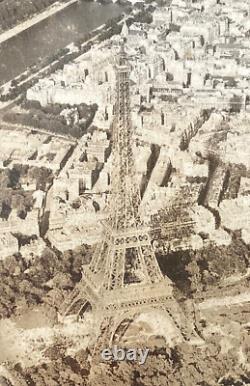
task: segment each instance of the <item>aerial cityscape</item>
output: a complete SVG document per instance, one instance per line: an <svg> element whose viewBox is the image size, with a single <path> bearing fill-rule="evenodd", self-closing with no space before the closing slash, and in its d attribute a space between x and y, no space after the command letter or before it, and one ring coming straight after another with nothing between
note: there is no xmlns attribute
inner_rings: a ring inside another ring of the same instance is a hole
<svg viewBox="0 0 250 386"><path fill-rule="evenodd" d="M250 28L250 0L100 0L22 0L1 0L0 5L0 345L0 386L250 386Z"/></svg>

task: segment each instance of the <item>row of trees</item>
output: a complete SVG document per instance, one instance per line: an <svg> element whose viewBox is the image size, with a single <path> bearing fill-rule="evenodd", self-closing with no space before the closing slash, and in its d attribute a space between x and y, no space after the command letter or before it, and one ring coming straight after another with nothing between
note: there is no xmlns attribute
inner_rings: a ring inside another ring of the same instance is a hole
<svg viewBox="0 0 250 386"><path fill-rule="evenodd" d="M12 210L16 210L19 217L23 219L25 218L27 214L32 208L33 204L33 200L32 195L30 192L18 191L19 192L13 191L8 190L4 192L3 192L2 196L0 200L0 217L6 219L8 219L9 215L10 214Z"/></svg>
<svg viewBox="0 0 250 386"><path fill-rule="evenodd" d="M231 244L228 246L221 246L211 245L208 247L195 251L183 251L171 253L166 256L159 254L158 258L160 266L163 272L171 278L181 292L188 296L192 294L197 294L204 290L208 290L213 288L219 284L221 280L235 274L245 274L250 264L250 248L238 237L234 237Z"/></svg>
<svg viewBox="0 0 250 386"><path fill-rule="evenodd" d="M16 255L0 261L0 291L1 295L0 304L0 319L13 316L17 312L22 313L29 307L36 306L43 303L54 309L58 309L68 289L72 290L76 282L80 280L82 264L90 261L91 255L91 249L85 245L73 251L69 251L63 254L56 253L47 247L41 257L34 258L33 262L28 262L23 259L21 255ZM24 236L16 235L20 237L20 241L23 245ZM50 280L50 285L45 284Z"/></svg>
<svg viewBox="0 0 250 386"><path fill-rule="evenodd" d="M39 0L41 1L33 0L24 0L20 1L14 0L2 0L0 3L0 28L3 30L9 29L13 27L17 24L31 17L35 14L40 12L50 5L56 2L56 0Z"/></svg>
<svg viewBox="0 0 250 386"><path fill-rule="evenodd" d="M201 385L205 386L220 385L245 385L244 380L249 380L249 375L244 373L239 367L236 349L231 349L228 353L223 355L221 352L219 343L214 339L202 348L187 344L183 344L172 349L157 349L150 351L147 360L142 367L136 363L126 362L110 363L101 365L95 365L91 368L88 385L95 386L113 386L123 384L134 386L148 386L171 385L180 386ZM239 383L222 383L230 371L231 379ZM249 350L249 341L246 349Z"/></svg>
<svg viewBox="0 0 250 386"><path fill-rule="evenodd" d="M79 119L79 123L73 123L68 125L65 119L65 117L60 115L60 112L65 108L70 106L64 105L58 105L46 107L39 107L33 103L33 107L26 113L20 113L10 112L4 115L4 120L7 122L16 123L34 128L39 129L45 130L53 133L67 135L77 138L81 137L93 120L97 109L97 105L95 104L89 106L85 104L78 105L77 108Z"/></svg>
<svg viewBox="0 0 250 386"><path fill-rule="evenodd" d="M76 105L62 104L58 103L50 104L45 106L41 106L40 102L36 101L31 101L24 99L21 104L21 107L26 110L31 114L35 115L41 113L46 115L53 119L59 117L61 112L65 109L70 108L76 108L79 115L79 119L86 119L90 113L90 112L94 112L98 109L96 104L90 105L83 103Z"/></svg>
<svg viewBox="0 0 250 386"><path fill-rule="evenodd" d="M81 49L79 53L75 52L71 53L68 53L68 49L63 49L59 50L56 54L50 57L46 57L39 65L35 64L29 68L27 74L23 74L18 77L11 82L11 86L7 94L0 94L0 101L3 102L17 98L19 96L23 96L20 98L20 102L25 98L25 94L27 90L33 86L41 77L46 77L59 70L63 69L64 65L71 62L80 55L90 50L92 44L90 41L88 44L84 45ZM24 80L39 71L41 71L44 67L48 67L43 71L26 81Z"/></svg>
<svg viewBox="0 0 250 386"><path fill-rule="evenodd" d="M90 41L86 44L83 44L100 33L98 41L104 41L121 32L122 26L117 23L123 18L122 14L108 21L101 32L94 31L84 34L84 36L79 39L75 43L79 50L79 52L70 53L68 48L59 49L57 53L49 57L44 58L39 64L40 65L35 64L29 68L27 74L23 74L12 81L10 91L6 94L0 94L0 101L3 102L14 99L22 94L24 99L25 92L36 83L41 76L41 72L38 76L33 77L27 81L24 80L45 67L49 67L43 72L42 76L45 77L63 68L65 64L71 62L80 55L89 51L94 43ZM135 22L152 23L152 16L150 11L143 10L127 20L127 24L129 25Z"/></svg>
<svg viewBox="0 0 250 386"><path fill-rule="evenodd" d="M113 35L120 34L122 27L123 26L115 22L111 24L111 26L106 28L100 35L98 39L99 41L100 42L111 38Z"/></svg>
<svg viewBox="0 0 250 386"><path fill-rule="evenodd" d="M187 344L183 344L173 348L165 348L161 349L153 348L149 353L146 363L142 366L137 363L128 362L94 363L90 367L88 350L80 350L74 357L66 354L66 345L59 342L49 349L46 350L45 355L51 359L51 361L26 369L19 366L15 366L16 375L18 374L31 385L44 386L49 385L54 386L58 385L91 386L119 386L117 385L146 386L173 385L178 386L201 385L205 386L220 385L235 385L242 386L248 384L249 380L249 374L240 368L238 363L237 352L234 348L230 349L228 353L223 354L220 349L219 340L211 339L209 343L201 348ZM243 350L245 352L250 349L249 342L242 337Z"/></svg>
<svg viewBox="0 0 250 386"><path fill-rule="evenodd" d="M7 94L0 94L0 101L4 102L9 100L14 99L21 94L26 93L27 89L33 86L38 80L41 76L41 74L32 78L25 82L25 79L29 77L45 67L49 67L43 72L43 77L48 76L53 73L63 68L65 64L70 63L79 56L89 51L94 43L88 41L99 33L101 33L97 31L92 31L85 34L74 43L78 48L80 52L73 52L71 53L67 47L59 49L54 55L44 58L38 65L37 63L29 67L29 68L26 74L22 74L11 82L11 88ZM109 20L105 25L101 34L99 40L102 41L109 38L115 34L120 33L120 27L117 23L122 19L122 15ZM87 44L83 44L87 42Z"/></svg>
<svg viewBox="0 0 250 386"><path fill-rule="evenodd" d="M9 215L13 209L17 211L18 216L21 218L26 218L27 212L31 210L33 206L33 202L32 191L23 191L21 184L21 179L26 179L30 182L34 182L36 187L39 188L45 189L47 184L51 182L52 176L51 171L45 168L30 167L28 166L15 164L11 169L4 169L0 171L0 218L8 219Z"/></svg>

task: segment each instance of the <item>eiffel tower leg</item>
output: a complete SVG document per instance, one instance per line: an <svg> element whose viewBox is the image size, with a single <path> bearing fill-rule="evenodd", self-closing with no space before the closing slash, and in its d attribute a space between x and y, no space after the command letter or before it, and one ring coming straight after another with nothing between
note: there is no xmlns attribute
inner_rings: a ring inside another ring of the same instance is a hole
<svg viewBox="0 0 250 386"><path fill-rule="evenodd" d="M180 334L180 335L184 341L189 341L191 336L192 327L187 324L187 319L183 311L176 301L170 301L165 305L161 305L160 308L166 312L174 325L178 330Z"/></svg>
<svg viewBox="0 0 250 386"><path fill-rule="evenodd" d="M134 309L131 313L127 310L124 312L122 312L117 315L110 315L104 318L99 327L98 332L93 343L92 355L92 359L95 363L99 363L102 359L101 354L103 350L108 348L112 349L112 346L117 344L118 342L115 341L116 335L115 333L119 330L119 335L118 333L119 338L122 338L127 329L130 324L131 320L132 320L138 315L138 311ZM124 325L122 332L120 328L123 322L127 320L129 322Z"/></svg>
<svg viewBox="0 0 250 386"><path fill-rule="evenodd" d="M111 348L111 339L112 333L114 326L114 317L112 316L106 316L102 321L99 327L96 335L94 339L96 339L95 340L90 348L92 352L92 360L94 363L98 363L102 361L102 359L101 354L104 349Z"/></svg>
<svg viewBox="0 0 250 386"><path fill-rule="evenodd" d="M81 292L79 286L80 285L76 285L74 289L70 294L70 295L66 297L66 298L60 307L59 311L58 316L59 321L63 322L64 318L69 314L74 304L75 304L80 300L80 296ZM82 305L81 303L80 308Z"/></svg>
<svg viewBox="0 0 250 386"><path fill-rule="evenodd" d="M76 285L73 291L66 298L60 307L59 311L58 316L59 321L63 321L68 315L75 315L78 320L79 315L84 309L88 302L91 306L95 306L97 300L97 296L90 284L88 282L86 277L84 282L82 281Z"/></svg>

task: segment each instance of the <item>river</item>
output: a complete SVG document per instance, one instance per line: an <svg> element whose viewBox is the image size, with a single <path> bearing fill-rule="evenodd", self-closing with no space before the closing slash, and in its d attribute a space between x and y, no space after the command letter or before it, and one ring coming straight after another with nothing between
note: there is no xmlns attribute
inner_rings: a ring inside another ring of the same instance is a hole
<svg viewBox="0 0 250 386"><path fill-rule="evenodd" d="M3 84L25 71L27 67L37 62L47 56L52 56L58 49L62 48L81 37L86 33L105 23L109 19L122 13L123 9L121 6L112 3L102 5L95 2L80 1L63 10L26 30L5 42L0 45L0 84Z"/></svg>

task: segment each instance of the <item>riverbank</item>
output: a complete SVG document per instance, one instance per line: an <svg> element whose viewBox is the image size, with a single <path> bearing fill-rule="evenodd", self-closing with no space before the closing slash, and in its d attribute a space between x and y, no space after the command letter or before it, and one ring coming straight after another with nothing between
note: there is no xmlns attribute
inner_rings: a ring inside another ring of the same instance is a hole
<svg viewBox="0 0 250 386"><path fill-rule="evenodd" d="M46 64L40 64L40 68L36 66L24 72L1 86L0 91L0 111L7 109L11 104L20 99L21 95L25 94L28 88L32 87L38 80L51 74L59 69L62 69L64 65L70 62L79 60L92 46L99 39L102 41L110 37L114 34L117 33L116 28L121 28L122 22L128 18L128 15L124 16L122 15L112 19L117 22L117 27L103 24L99 26L90 32L78 42L81 46L75 51L71 49L76 46L72 42L63 49L60 50L60 55L56 58L50 59L48 64L46 58Z"/></svg>
<svg viewBox="0 0 250 386"><path fill-rule="evenodd" d="M28 29L38 23L55 14L72 5L73 4L78 2L78 0L70 0L64 3L56 3L51 6L44 11L28 20L20 24L7 31L3 32L0 36L0 44L12 38L22 32Z"/></svg>

